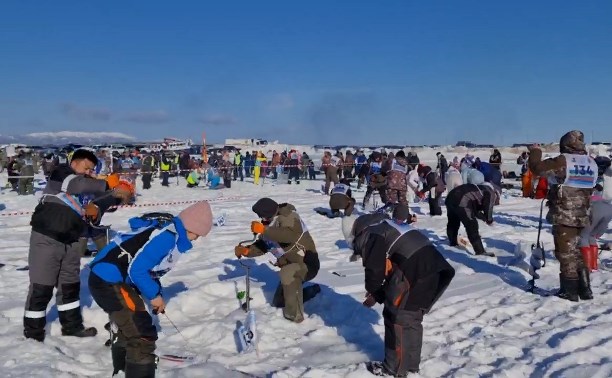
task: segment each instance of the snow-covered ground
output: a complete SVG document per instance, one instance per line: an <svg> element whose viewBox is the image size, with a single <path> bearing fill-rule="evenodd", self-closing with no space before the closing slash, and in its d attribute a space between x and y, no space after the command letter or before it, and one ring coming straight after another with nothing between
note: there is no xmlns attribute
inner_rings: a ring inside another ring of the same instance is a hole
<svg viewBox="0 0 612 378"><path fill-rule="evenodd" d="M212 191L202 188L188 189L183 185L164 188L156 181L152 190L140 192L139 204L205 199L210 199L215 214L227 214L226 225L214 228L208 238L196 242L195 246L163 280L169 318L187 339L183 340L164 315L158 318L160 330L158 353L190 354L196 356L196 363L186 366L166 361L159 362L159 377L239 377L237 370L263 377L369 377L363 362L383 359L383 328L380 305L370 310L361 305L364 293L362 264L348 262L349 253L342 236L340 219L327 219L312 210L327 205L327 198L319 194L320 181L304 181L299 185L274 184L268 179L263 186L254 186L248 178L245 183L235 182L230 190ZM446 293L425 318L421 371L422 377L612 377L612 282L609 271L601 270L591 275L595 300L574 304L554 297L541 297L524 292L528 278L522 263L506 267L518 242L526 251L536 238L540 201L519 198L517 192L509 191L496 211L494 226L479 226L487 248L497 254L497 258L477 258L460 249L448 247L445 241L446 217L428 217L426 204L415 204L412 209L419 215L417 226L429 235L458 273ZM48 336L44 344L23 340L22 318L29 273L17 269L27 264L29 229L29 216L0 216L0 262L7 264L0 271L0 351L3 377L109 377L112 371L110 352L104 345L107 336L103 329L108 317L92 300L86 285L88 270L83 269L81 300L86 325L95 325L101 333L93 339L62 338L55 305L49 309ZM322 286L322 292L305 306L307 317L301 325L285 321L280 311L271 307L270 302L278 281L276 270L265 256L252 261L252 306L256 311L260 336L259 354L238 355L234 334L237 324L246 318L236 298L236 290L245 290L244 271L233 255L233 246L240 241L250 238L251 205L263 195L294 204L312 233L321 259L321 271L314 281ZM145 208L126 208L105 216L104 221L118 231L127 230L127 218L152 210L177 212L185 205L169 205ZM549 225L545 225L542 236L549 258L538 285L548 289L558 285L558 264L552 255L552 238ZM35 197L19 197L14 193L4 193L0 198L1 214L33 210L36 201ZM603 252L602 265L612 263L611 252Z"/></svg>

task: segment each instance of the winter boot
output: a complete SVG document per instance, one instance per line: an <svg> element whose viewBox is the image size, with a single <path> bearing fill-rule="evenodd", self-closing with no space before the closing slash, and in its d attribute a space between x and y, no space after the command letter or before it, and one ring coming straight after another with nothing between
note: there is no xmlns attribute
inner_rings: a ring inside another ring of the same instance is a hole
<svg viewBox="0 0 612 378"><path fill-rule="evenodd" d="M131 362L126 362L125 369L125 378L155 378L156 363L142 364L138 364Z"/></svg>
<svg viewBox="0 0 612 378"><path fill-rule="evenodd" d="M379 361L372 361L366 363L366 367L369 372L373 375L377 376L390 377L406 377L408 373L418 373L418 370L408 370L406 374L402 375L396 374L391 373L385 368L383 363Z"/></svg>
<svg viewBox="0 0 612 378"><path fill-rule="evenodd" d="M578 292L579 284L579 280L577 279L569 278L565 277L560 273L560 289L557 293L556 296L560 298L575 302L578 302L579 298Z"/></svg>
<svg viewBox="0 0 612 378"><path fill-rule="evenodd" d="M580 247L580 251L582 255L584 263L584 264L589 271L593 271L593 261L592 257L593 257L592 251L592 247L591 246L588 246L584 247Z"/></svg>
<svg viewBox="0 0 612 378"><path fill-rule="evenodd" d="M125 371L126 367L126 350L124 346L120 346L115 343L111 348L111 352L113 367L113 377L121 371Z"/></svg>
<svg viewBox="0 0 612 378"><path fill-rule="evenodd" d="M63 329L62 330L62 335L65 336L71 336L83 338L84 337L95 337L97 334L97 329L94 327L86 327L88 328L83 328L79 330L73 331L67 331Z"/></svg>
<svg viewBox="0 0 612 378"><path fill-rule="evenodd" d="M317 284L316 284L306 287L303 288L303 301L304 303L312 299L318 294L321 292L321 287Z"/></svg>
<svg viewBox="0 0 612 378"><path fill-rule="evenodd" d="M591 257L592 265L590 269L593 271L598 270L599 249L599 246L596 244L590 246L591 250Z"/></svg>
<svg viewBox="0 0 612 378"><path fill-rule="evenodd" d="M482 241L479 237L477 240L471 241L470 241L472 245L475 255L486 256L493 257L496 255L492 253L485 251Z"/></svg>
<svg viewBox="0 0 612 378"><path fill-rule="evenodd" d="M578 294L581 300L589 300L593 299L593 294L590 285L590 276L589 271L586 267L579 270L578 273L579 277L578 282Z"/></svg>
<svg viewBox="0 0 612 378"><path fill-rule="evenodd" d="M288 180L288 184L291 184L291 180Z"/></svg>

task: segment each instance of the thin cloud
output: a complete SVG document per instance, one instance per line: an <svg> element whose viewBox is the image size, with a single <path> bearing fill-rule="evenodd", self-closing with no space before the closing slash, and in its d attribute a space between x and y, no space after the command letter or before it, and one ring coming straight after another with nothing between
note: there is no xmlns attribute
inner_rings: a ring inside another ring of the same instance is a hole
<svg viewBox="0 0 612 378"><path fill-rule="evenodd" d="M198 121L203 124L208 125L218 126L229 125L234 125L238 123L238 121L235 117L230 115L217 114L215 115L209 115L201 117Z"/></svg>
<svg viewBox="0 0 612 378"><path fill-rule="evenodd" d="M124 118L125 121L144 124L159 124L169 122L170 118L169 114L162 110L157 111L136 112L127 114Z"/></svg>
<svg viewBox="0 0 612 378"><path fill-rule="evenodd" d="M288 110L294 108L295 104L294 98L291 94L285 93L281 93L283 94L278 94L271 97L266 107L270 110Z"/></svg>
<svg viewBox="0 0 612 378"><path fill-rule="evenodd" d="M109 121L112 115L110 110L103 108L99 108L87 107L76 104L71 102L68 102L60 104L60 109L61 113L68 117L76 119L82 121Z"/></svg>

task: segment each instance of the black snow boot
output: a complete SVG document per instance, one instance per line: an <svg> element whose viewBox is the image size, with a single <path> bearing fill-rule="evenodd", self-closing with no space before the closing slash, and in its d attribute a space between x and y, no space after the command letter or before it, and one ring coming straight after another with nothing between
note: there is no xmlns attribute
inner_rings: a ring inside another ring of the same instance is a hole
<svg viewBox="0 0 612 378"><path fill-rule="evenodd" d="M404 374L395 374L390 372L385 368L383 363L379 361L372 361L366 363L366 367L369 372L373 375L377 376L390 377L406 377L408 373L418 373L418 370L409 370Z"/></svg>
<svg viewBox="0 0 612 378"><path fill-rule="evenodd" d="M578 295L581 300L589 300L593 299L593 295L590 284L590 277L589 270L585 267L584 267L578 271L579 278L578 281Z"/></svg>
<svg viewBox="0 0 612 378"><path fill-rule="evenodd" d="M579 298L578 292L579 284L579 280L577 279L564 277L561 273L560 275L560 289L557 293L556 296L560 298L575 302L578 302Z"/></svg>
<svg viewBox="0 0 612 378"><path fill-rule="evenodd" d="M315 284L310 286L303 288L303 303L304 303L312 299L318 294L321 292L321 287L317 284Z"/></svg>
<svg viewBox="0 0 612 378"><path fill-rule="evenodd" d="M125 371L126 367L126 348L118 345L114 343L111 348L112 361L113 365L113 377L121 371Z"/></svg>
<svg viewBox="0 0 612 378"><path fill-rule="evenodd" d="M471 241L470 241L472 245L475 255L486 256L493 257L496 255L494 254L486 251L483 246L482 241L479 237L477 240Z"/></svg>
<svg viewBox="0 0 612 378"><path fill-rule="evenodd" d="M75 331L71 331L63 330L62 328L62 335L65 336L84 337L95 337L97 334L97 329L94 327L86 327L88 328L83 328Z"/></svg>
<svg viewBox="0 0 612 378"><path fill-rule="evenodd" d="M156 363L142 364L137 364L130 362L126 362L125 369L125 378L155 378Z"/></svg>

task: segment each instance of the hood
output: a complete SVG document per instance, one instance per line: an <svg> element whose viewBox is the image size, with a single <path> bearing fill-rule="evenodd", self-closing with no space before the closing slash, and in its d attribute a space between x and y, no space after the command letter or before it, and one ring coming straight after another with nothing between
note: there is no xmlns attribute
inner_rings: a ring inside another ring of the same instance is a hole
<svg viewBox="0 0 612 378"><path fill-rule="evenodd" d="M421 175L427 175L430 171L431 173L431 167L424 165L419 165L419 166L417 169L418 174Z"/></svg>
<svg viewBox="0 0 612 378"><path fill-rule="evenodd" d="M572 130L561 137L560 142L560 153L579 154L583 155L586 154L586 149L584 141L584 134L580 131L576 130Z"/></svg>
<svg viewBox="0 0 612 378"><path fill-rule="evenodd" d="M179 217L175 217L173 221L175 228L177 232L177 240L176 245L177 249L180 253L184 253L188 251L193 248L192 242L188 239L187 232L183 223Z"/></svg>
<svg viewBox="0 0 612 378"><path fill-rule="evenodd" d="M400 165L404 167L407 165L407 161L406 158L400 157L395 157L395 161Z"/></svg>
<svg viewBox="0 0 612 378"><path fill-rule="evenodd" d="M278 214L281 215L288 215L292 212L296 210L296 209L294 206L294 205L288 203L284 203L279 205Z"/></svg>

